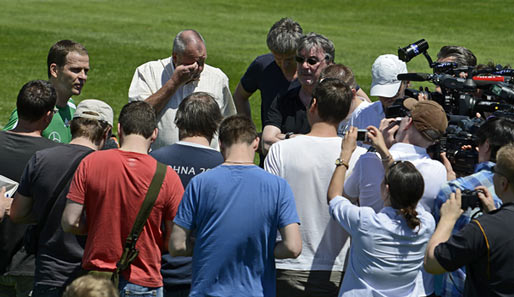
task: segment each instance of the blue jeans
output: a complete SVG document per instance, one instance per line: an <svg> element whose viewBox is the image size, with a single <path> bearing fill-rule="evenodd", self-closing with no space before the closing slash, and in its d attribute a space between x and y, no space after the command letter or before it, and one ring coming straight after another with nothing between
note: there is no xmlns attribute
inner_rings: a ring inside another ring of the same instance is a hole
<svg viewBox="0 0 514 297"><path fill-rule="evenodd" d="M163 297L163 287L154 288L146 287L130 283L122 277L120 277L119 284L120 297Z"/></svg>

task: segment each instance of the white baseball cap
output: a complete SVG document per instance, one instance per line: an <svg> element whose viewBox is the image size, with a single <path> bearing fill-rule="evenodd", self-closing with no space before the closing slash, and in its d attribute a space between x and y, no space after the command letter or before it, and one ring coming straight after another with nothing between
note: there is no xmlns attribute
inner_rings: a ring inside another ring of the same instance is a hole
<svg viewBox="0 0 514 297"><path fill-rule="evenodd" d="M401 81L397 79L397 75L401 73L407 73L406 63L402 61L395 55L391 54L382 55L377 58L373 64L372 69L372 82L370 92L370 96L390 97L394 97L397 93L401 85Z"/></svg>
<svg viewBox="0 0 514 297"><path fill-rule="evenodd" d="M113 126L113 110L109 105L102 101L95 99L85 99L79 103L75 112L73 118L85 118L94 119L100 121L106 121L109 125Z"/></svg>

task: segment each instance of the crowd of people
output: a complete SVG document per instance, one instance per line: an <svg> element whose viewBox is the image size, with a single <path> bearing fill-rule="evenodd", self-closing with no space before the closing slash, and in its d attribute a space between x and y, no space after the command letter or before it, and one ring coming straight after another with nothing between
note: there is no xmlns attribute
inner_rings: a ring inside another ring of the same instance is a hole
<svg viewBox="0 0 514 297"><path fill-rule="evenodd" d="M514 296L513 257L509 255L514 246L513 214L514 190L514 120L502 117L488 117L477 131L478 162L472 175L457 177L444 153L439 161L426 151L444 135L449 123L444 108L421 92L418 97L401 100L406 116L386 119L385 111L398 99L403 99L409 82L397 80L397 74L407 73L407 65L394 54L379 55L372 66L370 96L379 99L373 102L358 84L349 65L336 64L334 43L319 33L304 34L300 24L286 17L273 24L266 39L270 52L254 59L231 96L227 76L219 69L206 64L207 52L204 38L195 30L183 30L176 35L170 57L137 66L128 91L128 102L119 113L116 137L113 108L100 99L85 99L76 105L72 97L80 94L89 74L89 53L82 44L63 39L52 46L47 57L48 80L29 80L18 93L16 107L0 136L0 275L0 297L51 296L470 296ZM473 67L478 63L472 52L461 46L443 46L438 55L438 61ZM251 120L250 96L260 90L262 134ZM481 205L463 210L463 190L474 190ZM260 155L261 164L254 164L255 153ZM358 133L365 133L365 141L357 140Z"/></svg>

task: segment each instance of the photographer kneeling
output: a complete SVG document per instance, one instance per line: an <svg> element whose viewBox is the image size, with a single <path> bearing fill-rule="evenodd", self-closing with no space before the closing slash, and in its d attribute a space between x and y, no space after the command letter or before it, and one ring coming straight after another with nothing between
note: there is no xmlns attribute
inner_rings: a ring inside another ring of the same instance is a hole
<svg viewBox="0 0 514 297"><path fill-rule="evenodd" d="M367 134L377 151L380 155L385 172L384 181L382 185L382 197L385 206L377 213L370 207L361 207L354 205L347 199L342 197L348 161L356 145L357 130L354 126L350 128L342 142L339 166L335 170L330 183L327 196L330 207L329 211L332 217L352 236L352 240L348 266L340 289L339 296L376 296L417 296L424 295L424 289L417 284L421 271L425 247L435 227L435 222L431 214L418 203L423 195L425 183L421 174L410 161L399 161L393 162L393 157L386 147L382 134L376 127L370 126Z"/></svg>
<svg viewBox="0 0 514 297"><path fill-rule="evenodd" d="M453 271L465 265L467 272L463 296L506 296L514 294L514 258L512 254L514 247L514 198L514 184L510 184L514 179L514 145L508 145L501 148L496 155L497 164L492 168L493 176L494 190L504 203L499 209L492 211L493 197L486 187L479 188L484 192L477 194L485 210L490 213L473 220L457 233L451 236L453 227L463 212L461 208L461 194L459 189L441 206L441 219L427 247L425 258L425 270L430 273L439 274L448 271Z"/></svg>
<svg viewBox="0 0 514 297"><path fill-rule="evenodd" d="M478 156L478 163L475 167L475 173L471 175L452 180L443 185L435 201L433 214L437 223L440 218L440 210L442 205L449 199L451 194L457 189L464 190L475 190L478 186L485 187L491 194L495 208L501 207L501 201L495 193L493 182L493 174L492 169L495 165L496 160L495 155L501 147L510 143L514 143L514 121L504 118L490 118L480 126L476 134L479 153ZM466 276L466 272L464 266L450 273L446 273L440 276L436 276L435 295L444 296L461 296L464 289L464 283ZM472 218L480 216L482 213L479 207L473 207L464 210L463 214L457 219L452 234L460 230L470 222Z"/></svg>

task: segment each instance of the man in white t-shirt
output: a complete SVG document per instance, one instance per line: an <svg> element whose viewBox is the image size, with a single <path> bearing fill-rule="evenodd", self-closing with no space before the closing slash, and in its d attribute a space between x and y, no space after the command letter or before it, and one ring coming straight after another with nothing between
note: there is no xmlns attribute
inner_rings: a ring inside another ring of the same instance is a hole
<svg viewBox="0 0 514 297"><path fill-rule="evenodd" d="M196 30L185 30L178 33L173 42L172 56L161 60L147 62L136 69L129 90L129 102L136 101L146 101L157 111L159 135L152 145L153 150L179 141L179 131L174 121L179 104L186 97L194 92L204 91L212 95L218 104L221 112L224 117L235 114L236 110L230 90L227 76L219 69L205 64L207 53L203 37ZM211 147L218 148L217 136L211 143Z"/></svg>
<svg viewBox="0 0 514 297"><path fill-rule="evenodd" d="M313 92L313 98L307 110L307 117L311 126L310 133L275 143L271 147L264 164L264 169L287 180L293 191L301 224L300 228L302 236L303 247L301 255L296 259L276 260L277 274L277 296L337 296L339 285L343 276L345 258L349 244L348 235L330 216L326 215L328 208L326 201L326 195L331 176L337 165L352 167L359 155L365 152L363 148L358 148L350 160L339 160L335 165L333 161L340 155L341 138L337 136L337 126L345 118L348 113L353 95L350 87L340 79L328 78L318 83Z"/></svg>
<svg viewBox="0 0 514 297"><path fill-rule="evenodd" d="M359 129L364 129L371 125L379 128L381 120L385 118L385 110L394 103L395 99L403 98L407 82L398 80L396 75L403 73L407 73L406 63L398 59L396 55L389 54L379 56L372 65L372 83L370 91L370 96L377 96L379 100L364 108L358 112L353 113L346 127L353 126Z"/></svg>

